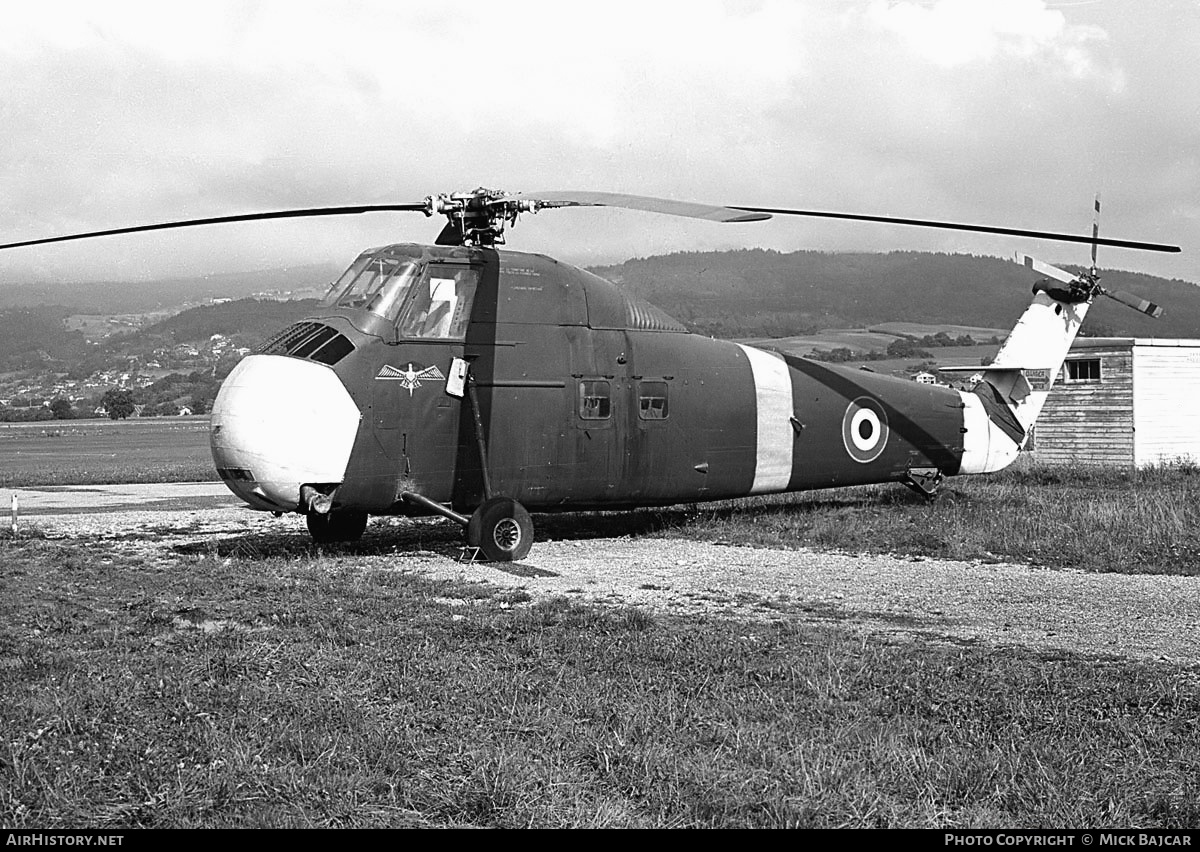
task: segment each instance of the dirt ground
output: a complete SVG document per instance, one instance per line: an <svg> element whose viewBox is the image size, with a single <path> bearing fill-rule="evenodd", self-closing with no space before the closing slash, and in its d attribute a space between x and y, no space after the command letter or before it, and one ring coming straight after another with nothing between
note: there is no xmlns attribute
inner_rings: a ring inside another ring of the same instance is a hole
<svg viewBox="0 0 1200 852"><path fill-rule="evenodd" d="M523 563L500 565L460 562L459 534L445 521L374 519L362 542L325 551L341 567L361 563L364 568L410 571L434 578L460 579L525 590L534 600L563 596L680 615L840 624L850 629L886 634L898 642L916 638L1076 652L1092 656L1164 660L1186 666L1200 666L1200 578L1093 574L1018 565L732 546L666 538L540 538ZM300 555L313 552L302 518L256 513L226 501L215 484L161 500L130 491L117 499L95 488L75 495L69 505L45 505L26 521L54 539L100 540L113 550L180 564L204 552L240 557L252 571L255 560L281 553ZM0 507L7 508L8 494L0 494Z"/></svg>

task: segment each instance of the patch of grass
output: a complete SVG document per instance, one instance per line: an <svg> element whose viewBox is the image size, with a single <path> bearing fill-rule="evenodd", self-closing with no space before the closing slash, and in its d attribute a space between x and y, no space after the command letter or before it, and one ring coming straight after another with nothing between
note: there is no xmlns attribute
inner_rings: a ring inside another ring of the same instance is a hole
<svg viewBox="0 0 1200 852"><path fill-rule="evenodd" d="M122 454L103 459L75 460L65 459L48 466L30 470L8 469L0 472L0 488L11 488L72 485L138 484L219 481L211 459L156 459L145 465L130 466L129 455Z"/></svg>
<svg viewBox="0 0 1200 852"><path fill-rule="evenodd" d="M119 551L29 540L6 543L0 568L0 823L10 827L254 826L743 827L1082 825L1190 827L1200 820L1195 766L1200 765L1200 676L1180 668L971 647L894 646L837 629L671 618L634 609L585 606L564 597L533 603L481 584L435 582L398 570L395 556L288 557L247 561L214 553L178 554L154 571L120 560Z"/></svg>
<svg viewBox="0 0 1200 852"><path fill-rule="evenodd" d="M1021 465L992 476L949 478L936 498L929 501L896 484L836 489L622 513L589 513L538 520L539 532L552 536L662 535L752 546L828 548L851 552L891 553L989 561L1009 560L1103 572L1200 575L1200 470L1194 466L1166 466L1135 471L1087 468L1069 470Z"/></svg>
<svg viewBox="0 0 1200 852"><path fill-rule="evenodd" d="M51 423L5 424L0 429L0 448L6 461L0 473L0 486L5 488L56 485L213 481L217 479L209 447L207 418L147 418L124 421L55 421Z"/></svg>
<svg viewBox="0 0 1200 852"><path fill-rule="evenodd" d="M25 519L19 519L15 531L11 522L0 519L0 541L14 541L38 539L46 539L46 533L40 525Z"/></svg>

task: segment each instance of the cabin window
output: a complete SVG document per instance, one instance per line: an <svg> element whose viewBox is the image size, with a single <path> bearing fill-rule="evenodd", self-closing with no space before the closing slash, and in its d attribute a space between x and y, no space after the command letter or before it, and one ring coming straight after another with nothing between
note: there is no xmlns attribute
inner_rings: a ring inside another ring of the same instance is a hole
<svg viewBox="0 0 1200 852"><path fill-rule="evenodd" d="M639 416L641 420L663 420L667 418L669 413L668 404L668 384L664 381L641 381L638 388Z"/></svg>
<svg viewBox="0 0 1200 852"><path fill-rule="evenodd" d="M580 394L579 405L579 416L585 420L608 420L611 416L611 389L610 382L602 380L584 380L579 383Z"/></svg>
<svg viewBox="0 0 1200 852"><path fill-rule="evenodd" d="M1065 364L1066 373L1065 377L1067 382L1101 382L1101 363L1099 358L1093 359L1086 359L1068 360Z"/></svg>
<svg viewBox="0 0 1200 852"><path fill-rule="evenodd" d="M398 325L400 338L463 340L465 336L472 306L480 276L480 270L468 267L431 264L421 282L415 287L409 302L404 309Z"/></svg>

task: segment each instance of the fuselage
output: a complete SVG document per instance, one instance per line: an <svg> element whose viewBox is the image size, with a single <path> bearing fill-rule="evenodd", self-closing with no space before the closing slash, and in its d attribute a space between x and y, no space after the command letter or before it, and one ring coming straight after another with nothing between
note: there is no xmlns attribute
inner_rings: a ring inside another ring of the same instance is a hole
<svg viewBox="0 0 1200 852"><path fill-rule="evenodd" d="M232 490L256 509L301 511L304 485L333 496L334 505L375 514L412 513L400 495L408 491L466 513L484 501L484 456L492 494L505 495L539 511L666 504L905 479L914 468L960 473L967 439L965 395L958 391L785 355L693 334L663 312L596 276L541 255L473 248L396 245L364 252L310 318L286 329L238 365L221 389L212 413L212 450L219 472ZM446 392L446 378L456 357L467 362L478 406ZM484 441L477 441L476 409Z"/></svg>

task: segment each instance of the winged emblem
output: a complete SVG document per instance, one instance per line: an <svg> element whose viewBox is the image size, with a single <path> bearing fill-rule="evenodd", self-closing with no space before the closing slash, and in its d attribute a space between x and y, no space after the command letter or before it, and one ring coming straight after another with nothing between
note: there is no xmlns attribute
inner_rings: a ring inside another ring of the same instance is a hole
<svg viewBox="0 0 1200 852"><path fill-rule="evenodd" d="M410 362L405 369L399 369L390 365L384 365L376 376L375 380L394 381L399 381L402 387L408 390L411 398L414 390L421 387L423 381L439 381L444 379L444 375L437 366L419 367Z"/></svg>

